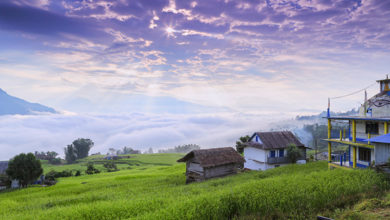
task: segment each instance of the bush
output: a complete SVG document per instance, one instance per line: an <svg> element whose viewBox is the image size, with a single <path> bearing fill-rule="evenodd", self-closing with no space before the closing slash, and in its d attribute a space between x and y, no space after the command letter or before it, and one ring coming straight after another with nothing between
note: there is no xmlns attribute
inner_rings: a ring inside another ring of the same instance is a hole
<svg viewBox="0 0 390 220"><path fill-rule="evenodd" d="M300 158L302 155L302 153L300 149L294 144L289 144L287 147L287 156L291 163L296 163L299 157Z"/></svg>
<svg viewBox="0 0 390 220"><path fill-rule="evenodd" d="M75 176L80 176L81 174L80 170L77 170Z"/></svg>
<svg viewBox="0 0 390 220"><path fill-rule="evenodd" d="M49 180L54 180L58 178L64 177L68 177L72 176L72 171L70 170L66 170L58 172L53 170L49 171L46 175L45 178Z"/></svg>
<svg viewBox="0 0 390 220"><path fill-rule="evenodd" d="M94 174L100 173L100 170L96 169L93 165L92 163L89 163L86 171L84 172L89 175Z"/></svg>
<svg viewBox="0 0 390 220"><path fill-rule="evenodd" d="M115 163L111 161L112 162L106 162L102 165L108 170L106 171L110 172L118 171L118 169Z"/></svg>

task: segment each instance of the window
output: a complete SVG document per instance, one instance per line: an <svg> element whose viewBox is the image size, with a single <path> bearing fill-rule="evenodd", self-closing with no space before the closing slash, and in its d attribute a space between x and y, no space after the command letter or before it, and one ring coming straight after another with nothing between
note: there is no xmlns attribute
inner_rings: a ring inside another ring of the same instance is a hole
<svg viewBox="0 0 390 220"><path fill-rule="evenodd" d="M270 152L270 157L273 158L275 157L275 151L273 150L271 151Z"/></svg>
<svg viewBox="0 0 390 220"><path fill-rule="evenodd" d="M279 152L279 157L284 157L284 149L280 149Z"/></svg>
<svg viewBox="0 0 390 220"><path fill-rule="evenodd" d="M359 160L361 161L370 162L371 160L371 150L363 148L359 148Z"/></svg>
<svg viewBox="0 0 390 220"><path fill-rule="evenodd" d="M366 124L366 134L370 133L371 134L379 134L379 130L378 123L368 122Z"/></svg>

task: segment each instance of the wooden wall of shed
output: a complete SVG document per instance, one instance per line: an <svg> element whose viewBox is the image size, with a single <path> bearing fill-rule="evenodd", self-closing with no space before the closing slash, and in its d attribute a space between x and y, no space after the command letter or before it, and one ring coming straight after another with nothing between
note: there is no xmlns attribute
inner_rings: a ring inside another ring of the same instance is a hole
<svg viewBox="0 0 390 220"><path fill-rule="evenodd" d="M205 179L204 176L204 169L203 169L194 157L186 162L186 183L189 183L197 181L202 181ZM197 165L198 163L199 165Z"/></svg>
<svg viewBox="0 0 390 220"><path fill-rule="evenodd" d="M206 168L205 169L205 179L207 179L215 177L219 177L237 173L237 169L241 166L238 164L228 164L224 165L214 167Z"/></svg>

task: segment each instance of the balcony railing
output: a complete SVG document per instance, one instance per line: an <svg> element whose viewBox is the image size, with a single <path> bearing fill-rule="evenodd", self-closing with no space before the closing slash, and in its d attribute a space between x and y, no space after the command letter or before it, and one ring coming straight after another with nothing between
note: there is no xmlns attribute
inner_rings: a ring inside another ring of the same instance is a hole
<svg viewBox="0 0 390 220"><path fill-rule="evenodd" d="M267 159L267 163L270 164L276 164L291 163L291 162L288 157L268 157ZM300 157L300 158L297 159L299 160L305 160L305 158L304 157Z"/></svg>

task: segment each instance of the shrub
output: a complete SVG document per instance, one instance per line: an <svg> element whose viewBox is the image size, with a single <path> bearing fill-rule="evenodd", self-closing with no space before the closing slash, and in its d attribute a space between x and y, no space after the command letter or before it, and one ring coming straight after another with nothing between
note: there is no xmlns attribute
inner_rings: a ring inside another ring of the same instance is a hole
<svg viewBox="0 0 390 220"><path fill-rule="evenodd" d="M289 144L287 148L287 156L292 163L296 163L299 157L300 158L302 155L302 153L300 149L294 144Z"/></svg>
<svg viewBox="0 0 390 220"><path fill-rule="evenodd" d="M68 177L72 176L72 171L70 170L66 170L58 172L53 170L52 170L47 173L45 178L49 180L55 180L57 178L64 177Z"/></svg>
<svg viewBox="0 0 390 220"><path fill-rule="evenodd" d="M110 172L118 171L118 169L115 163L111 161L110 162L106 162L102 165L108 170L106 171Z"/></svg>
<svg viewBox="0 0 390 220"><path fill-rule="evenodd" d="M87 167L87 170L84 172L89 175L94 174L100 173L100 170L96 169L93 165L92 163L89 163Z"/></svg>

